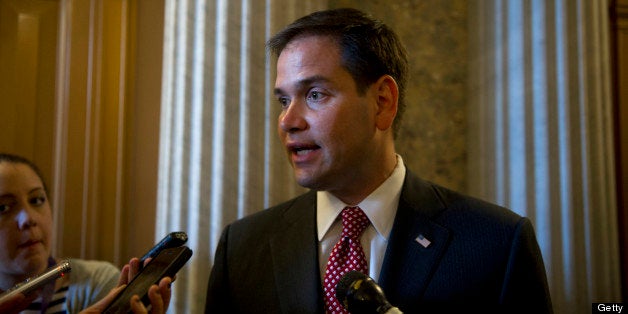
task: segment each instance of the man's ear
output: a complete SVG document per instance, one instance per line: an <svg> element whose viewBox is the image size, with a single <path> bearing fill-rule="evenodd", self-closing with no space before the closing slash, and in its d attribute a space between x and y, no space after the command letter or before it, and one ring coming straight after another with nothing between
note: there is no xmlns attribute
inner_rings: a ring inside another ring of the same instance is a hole
<svg viewBox="0 0 628 314"><path fill-rule="evenodd" d="M394 78L389 75L384 75L379 78L377 82L373 84L377 97L376 127L383 131L391 128L397 112L398 106L398 86Z"/></svg>

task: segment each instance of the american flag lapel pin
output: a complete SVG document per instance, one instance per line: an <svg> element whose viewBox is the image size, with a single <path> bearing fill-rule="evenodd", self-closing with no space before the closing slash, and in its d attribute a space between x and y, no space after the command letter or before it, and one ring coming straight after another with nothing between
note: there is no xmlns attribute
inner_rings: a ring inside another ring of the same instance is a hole
<svg viewBox="0 0 628 314"><path fill-rule="evenodd" d="M425 248L427 248L431 243L431 241L424 237L423 234L419 234L416 239L414 240Z"/></svg>

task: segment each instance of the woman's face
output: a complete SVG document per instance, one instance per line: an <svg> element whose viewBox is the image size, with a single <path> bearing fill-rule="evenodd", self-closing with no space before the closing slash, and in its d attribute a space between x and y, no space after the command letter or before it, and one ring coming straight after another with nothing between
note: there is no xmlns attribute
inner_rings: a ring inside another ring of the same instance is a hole
<svg viewBox="0 0 628 314"><path fill-rule="evenodd" d="M43 272L47 267L47 261L50 253L52 221L51 210L43 183L40 177L26 164L7 162L0 162L0 288L4 290L29 277Z"/></svg>

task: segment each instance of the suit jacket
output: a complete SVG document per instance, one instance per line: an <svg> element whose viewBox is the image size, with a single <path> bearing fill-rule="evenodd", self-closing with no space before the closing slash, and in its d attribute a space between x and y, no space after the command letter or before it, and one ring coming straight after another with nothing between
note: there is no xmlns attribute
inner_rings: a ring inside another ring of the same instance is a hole
<svg viewBox="0 0 628 314"><path fill-rule="evenodd" d="M407 170L395 219L389 240L378 282L390 303L406 313L440 313L464 311L459 313L488 312L519 313L551 313L552 309L542 257L530 221L505 208L463 195L422 180ZM318 260L318 246L316 224L316 192L311 191L289 201L236 221L224 229L216 253L207 291L206 313L324 313L324 302ZM414 240L421 234L431 242L426 247Z"/></svg>

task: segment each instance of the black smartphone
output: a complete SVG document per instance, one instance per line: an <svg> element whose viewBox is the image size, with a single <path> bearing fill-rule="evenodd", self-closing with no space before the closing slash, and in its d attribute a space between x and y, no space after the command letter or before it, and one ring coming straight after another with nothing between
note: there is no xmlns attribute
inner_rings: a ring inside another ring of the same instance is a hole
<svg viewBox="0 0 628 314"><path fill-rule="evenodd" d="M188 238L186 232L172 232L167 235L158 243L140 258L140 269L142 269L145 260L149 258L153 258L159 254L163 249L177 247L181 246L186 243Z"/></svg>
<svg viewBox="0 0 628 314"><path fill-rule="evenodd" d="M182 268L192 255L192 250L185 246L164 249L146 265L116 297L102 313L130 313L130 300L133 295L138 295L145 305L151 304L148 298L148 290L152 284L156 284L164 277L173 277Z"/></svg>

